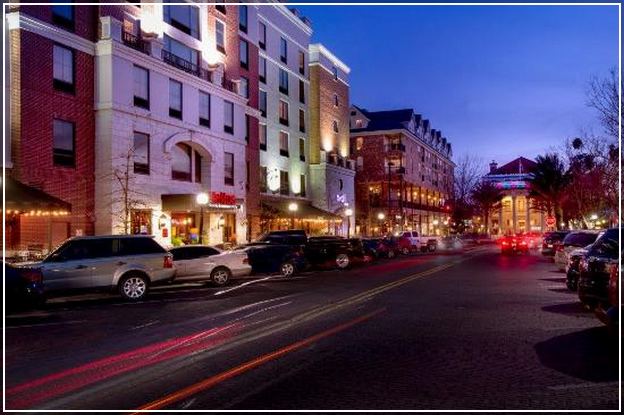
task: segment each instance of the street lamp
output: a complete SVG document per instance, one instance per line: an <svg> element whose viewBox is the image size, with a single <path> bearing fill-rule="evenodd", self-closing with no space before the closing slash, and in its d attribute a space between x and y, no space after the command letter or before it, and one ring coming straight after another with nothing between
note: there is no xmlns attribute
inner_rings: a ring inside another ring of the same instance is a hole
<svg viewBox="0 0 624 415"><path fill-rule="evenodd" d="M353 210L349 208L348 207L345 211L345 214L347 218L347 238L351 237L350 236L350 218L353 214Z"/></svg>
<svg viewBox="0 0 624 415"><path fill-rule="evenodd" d="M289 211L292 212L291 224L291 228L294 229L295 227L295 215L298 209L298 207L297 203L293 203L290 203L288 207Z"/></svg>
<svg viewBox="0 0 624 415"><path fill-rule="evenodd" d="M383 212L379 212L377 216L378 219L380 223L379 224L380 235L381 235L382 223L382 222L385 218L385 214Z"/></svg>
<svg viewBox="0 0 624 415"><path fill-rule="evenodd" d="M594 221L598 219L598 215L597 214L593 214L590 216L590 220Z"/></svg>
<svg viewBox="0 0 624 415"><path fill-rule="evenodd" d="M200 207L200 227L199 231L200 235L200 244L204 244L204 211L203 213L204 206L208 204L209 198L207 193L202 192L202 193L197 194L196 198L196 202Z"/></svg>

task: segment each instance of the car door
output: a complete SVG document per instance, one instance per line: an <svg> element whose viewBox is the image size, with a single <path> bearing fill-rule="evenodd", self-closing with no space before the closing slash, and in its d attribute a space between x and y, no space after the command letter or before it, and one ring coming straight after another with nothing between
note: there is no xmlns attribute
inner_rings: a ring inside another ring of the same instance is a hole
<svg viewBox="0 0 624 415"><path fill-rule="evenodd" d="M210 274L217 264L210 258L217 255L218 255L219 251L210 247L200 247L187 247L187 258L185 261L185 279L209 279Z"/></svg>
<svg viewBox="0 0 624 415"><path fill-rule="evenodd" d="M92 271L91 264L93 253L93 245L89 239L69 240L43 262L41 268L43 274L45 291L55 291L70 290L88 288L92 286Z"/></svg>
<svg viewBox="0 0 624 415"><path fill-rule="evenodd" d="M174 266L176 270L176 275L175 279L184 278L187 274L187 263L189 258L190 252L188 247L176 247L178 248L173 248L168 252L172 253Z"/></svg>

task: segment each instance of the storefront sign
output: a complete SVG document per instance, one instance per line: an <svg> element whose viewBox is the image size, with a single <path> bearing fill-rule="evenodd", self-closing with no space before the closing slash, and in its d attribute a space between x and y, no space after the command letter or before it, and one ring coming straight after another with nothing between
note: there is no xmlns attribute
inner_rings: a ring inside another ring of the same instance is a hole
<svg viewBox="0 0 624 415"><path fill-rule="evenodd" d="M523 189L527 187L527 183L524 181L519 180L516 180L512 181L497 182L496 187L500 189Z"/></svg>
<svg viewBox="0 0 624 415"><path fill-rule="evenodd" d="M232 194L221 192L210 192L210 204L213 205L223 206L230 207L236 207L236 198L234 194Z"/></svg>

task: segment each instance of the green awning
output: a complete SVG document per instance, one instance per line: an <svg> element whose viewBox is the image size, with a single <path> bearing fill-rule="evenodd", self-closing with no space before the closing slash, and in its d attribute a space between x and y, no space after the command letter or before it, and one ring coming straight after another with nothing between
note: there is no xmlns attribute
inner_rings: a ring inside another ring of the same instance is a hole
<svg viewBox="0 0 624 415"><path fill-rule="evenodd" d="M266 200L267 199L261 201L262 208L271 212L280 217L290 218L294 214L289 210L289 206L292 202L297 204L297 210L295 213L296 219L309 219L332 220L341 220L342 217L331 212L323 210L312 205L311 202L293 199L282 199Z"/></svg>
<svg viewBox="0 0 624 415"><path fill-rule="evenodd" d="M53 196L41 190L22 183L10 177L6 176L2 186L5 192L5 207L6 211L13 210L21 212L38 211L63 211L67 212L71 211L71 204Z"/></svg>

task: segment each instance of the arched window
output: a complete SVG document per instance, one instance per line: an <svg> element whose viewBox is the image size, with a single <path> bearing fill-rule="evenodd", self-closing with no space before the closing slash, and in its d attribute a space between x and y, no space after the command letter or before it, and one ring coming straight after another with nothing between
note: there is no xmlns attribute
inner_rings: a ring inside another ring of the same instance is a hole
<svg viewBox="0 0 624 415"><path fill-rule="evenodd" d="M172 180L191 181L192 152L192 148L188 145L183 143L178 143L172 150Z"/></svg>

